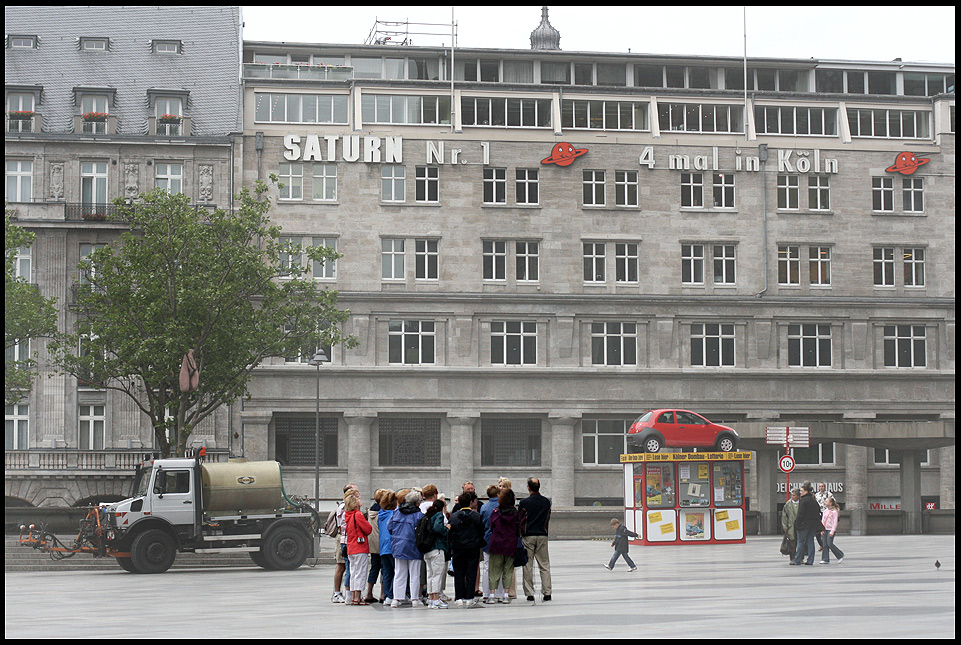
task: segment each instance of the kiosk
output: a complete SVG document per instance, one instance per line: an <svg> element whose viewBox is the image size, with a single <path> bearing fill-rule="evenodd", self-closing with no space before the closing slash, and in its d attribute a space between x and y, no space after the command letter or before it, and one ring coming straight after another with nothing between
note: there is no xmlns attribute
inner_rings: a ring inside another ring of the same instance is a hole
<svg viewBox="0 0 961 645"><path fill-rule="evenodd" d="M751 459L751 452L721 452L679 453L655 453L621 454L620 461L624 467L625 525L639 536L632 544L651 545L698 543L722 544L746 542L745 527L744 461Z"/></svg>

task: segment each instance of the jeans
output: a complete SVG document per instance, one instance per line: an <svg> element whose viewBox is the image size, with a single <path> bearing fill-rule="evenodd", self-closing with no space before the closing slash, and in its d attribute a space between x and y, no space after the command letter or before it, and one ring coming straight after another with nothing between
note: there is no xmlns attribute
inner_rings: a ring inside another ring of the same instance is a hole
<svg viewBox="0 0 961 645"><path fill-rule="evenodd" d="M621 551L615 550L614 554L610 561L609 566L610 570L614 568L616 561L621 555L630 568L636 568L636 565L630 557L627 551Z"/></svg>
<svg viewBox="0 0 961 645"><path fill-rule="evenodd" d="M834 545L835 535L831 535L829 531L825 531L823 534L823 538L824 548L822 552L822 562L830 562L830 554L833 552L836 557L840 559L844 557L844 552Z"/></svg>
<svg viewBox="0 0 961 645"><path fill-rule="evenodd" d="M380 558L382 578L381 580L382 592L386 599L393 599L394 557L390 554L381 554Z"/></svg>
<svg viewBox="0 0 961 645"><path fill-rule="evenodd" d="M807 553L808 559L807 564L813 564L815 555L814 538L816 530L807 530L797 529L797 551L792 563L799 566Z"/></svg>

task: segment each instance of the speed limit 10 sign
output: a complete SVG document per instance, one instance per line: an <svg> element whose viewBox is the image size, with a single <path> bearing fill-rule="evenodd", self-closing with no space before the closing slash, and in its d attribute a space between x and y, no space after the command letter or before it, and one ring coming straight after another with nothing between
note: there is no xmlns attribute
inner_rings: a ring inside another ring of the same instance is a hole
<svg viewBox="0 0 961 645"><path fill-rule="evenodd" d="M795 460L789 455L785 455L780 458L779 463L779 469L785 473L789 473L793 471L795 467Z"/></svg>

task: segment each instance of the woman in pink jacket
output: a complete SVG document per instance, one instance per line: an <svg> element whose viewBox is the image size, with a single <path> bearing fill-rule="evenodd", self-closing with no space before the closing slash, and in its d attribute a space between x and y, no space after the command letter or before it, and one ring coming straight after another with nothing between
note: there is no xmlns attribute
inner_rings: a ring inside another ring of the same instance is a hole
<svg viewBox="0 0 961 645"><path fill-rule="evenodd" d="M369 573L369 548L367 539L373 529L365 516L360 511L360 502L352 492L345 499L345 523L347 539L347 551L350 567L351 581L359 581L355 584L351 584L351 591L353 599L352 605L367 605L371 604L362 599L362 592Z"/></svg>
<svg viewBox="0 0 961 645"><path fill-rule="evenodd" d="M843 561L844 557L844 552L834 545L834 539L838 523L839 511L837 504L833 497L828 497L825 502L825 508L822 514L822 523L825 529L823 533L823 544L822 559L819 564L830 564L830 553L834 553L837 558L839 563Z"/></svg>

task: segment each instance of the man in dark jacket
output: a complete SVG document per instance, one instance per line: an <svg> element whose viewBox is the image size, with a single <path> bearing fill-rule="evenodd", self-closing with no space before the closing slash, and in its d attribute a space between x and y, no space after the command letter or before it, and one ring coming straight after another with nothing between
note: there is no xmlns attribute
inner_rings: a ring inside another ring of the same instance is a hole
<svg viewBox="0 0 961 645"><path fill-rule="evenodd" d="M813 565L815 554L814 537L821 527L821 515L819 505L813 494L813 485L809 482L805 482L801 488L801 496L798 503L797 517L795 521L795 526L797 537L797 551L791 565L800 565L806 553L809 559L804 564Z"/></svg>
<svg viewBox="0 0 961 645"><path fill-rule="evenodd" d="M523 569L523 588L528 601L534 601L534 590L533 567L536 559L540 574L543 601L551 601L552 588L548 547L548 532L552 501L539 493L540 484L538 479L533 477L526 480L530 495L520 502L519 506L526 516L526 528L522 534L522 542L528 553L528 560Z"/></svg>
<svg viewBox="0 0 961 645"><path fill-rule="evenodd" d="M458 510L451 514L449 521L450 528L448 536L451 547L455 586L455 604L473 606L477 604L474 594L481 548L485 545L484 537L485 529L483 521L477 510L477 496L472 492L464 492L457 500Z"/></svg>

